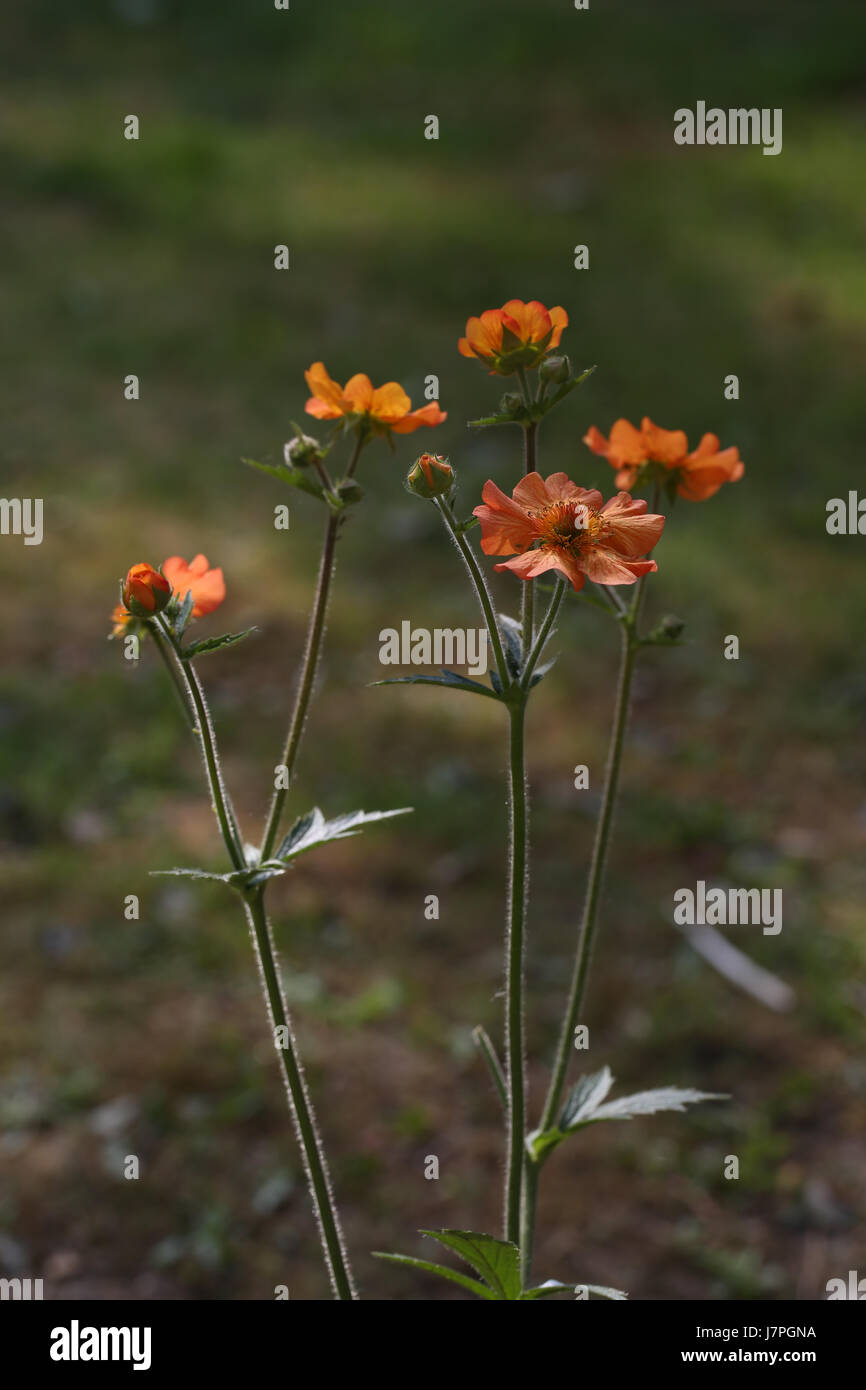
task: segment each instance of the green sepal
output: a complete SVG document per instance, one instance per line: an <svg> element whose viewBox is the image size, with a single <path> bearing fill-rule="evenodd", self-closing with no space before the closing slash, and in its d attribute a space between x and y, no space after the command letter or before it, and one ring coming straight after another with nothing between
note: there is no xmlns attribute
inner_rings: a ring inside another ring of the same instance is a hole
<svg viewBox="0 0 866 1390"><path fill-rule="evenodd" d="M253 633L259 630L253 626L238 633L232 634L224 634L220 636L200 640L180 649L178 653L181 659L186 661L203 654L209 653L240 642Z"/></svg>
<svg viewBox="0 0 866 1390"><path fill-rule="evenodd" d="M519 677L521 670L523 657L522 626L518 621L506 614L499 614L498 618L504 645L504 652L508 669L513 677Z"/></svg>

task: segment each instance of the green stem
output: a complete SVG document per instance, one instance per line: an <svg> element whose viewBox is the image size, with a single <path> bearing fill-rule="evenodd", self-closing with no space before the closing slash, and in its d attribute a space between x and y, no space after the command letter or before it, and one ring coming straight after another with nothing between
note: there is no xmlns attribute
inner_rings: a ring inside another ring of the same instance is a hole
<svg viewBox="0 0 866 1390"><path fill-rule="evenodd" d="M363 424L358 427L357 431L352 456L345 477L350 480L354 475L363 449L369 438L369 428Z"/></svg>
<svg viewBox="0 0 866 1390"><path fill-rule="evenodd" d="M341 517L329 511L324 537L314 602L309 625L300 679L280 764L286 768L285 783L291 783L318 666L335 563L335 551ZM267 859L273 851L289 786L276 787L271 803L260 854L261 861Z"/></svg>
<svg viewBox="0 0 866 1390"><path fill-rule="evenodd" d="M545 616L521 676L520 686L527 692L530 687L530 682L536 666L542 654L552 626L556 618L567 588L567 583L561 579L557 578L556 586Z"/></svg>
<svg viewBox="0 0 866 1390"><path fill-rule="evenodd" d="M451 507L442 497L436 497L434 501L456 546L461 554L469 574L485 620L498 673L503 689L510 683L510 677L504 654L499 627L486 581L471 546L463 533L459 530Z"/></svg>
<svg viewBox="0 0 866 1390"><path fill-rule="evenodd" d="M522 1287L528 1287L531 1279L533 1248L540 1166L538 1160L530 1160L527 1155L524 1173L523 1199L521 1208L520 1249L520 1264Z"/></svg>
<svg viewBox="0 0 866 1390"><path fill-rule="evenodd" d="M556 1058L541 1122L542 1130L550 1128L555 1124L564 1086L573 1040L573 1035L583 1002L597 922L617 794L628 715L632 677L639 645L634 632L634 616L639 598L635 593L629 623L623 623L620 669L614 717L601 811L597 826L569 996L559 1040Z"/></svg>
<svg viewBox="0 0 866 1390"><path fill-rule="evenodd" d="M226 787L223 781L214 732L203 691L191 662L183 660L179 654L177 640L160 617L155 617L153 631L157 629L168 644L174 659L174 665L183 682L189 702L195 715L193 730L200 740L214 809L229 857L235 869L246 869L242 841ZM166 654L158 640L157 645L164 659ZM179 683L175 677L176 689Z"/></svg>
<svg viewBox="0 0 866 1390"><path fill-rule="evenodd" d="M148 622L148 630L167 671L182 708L185 719L190 728L195 731L196 724L194 707L191 703L186 682L181 679L176 668L175 660L170 649L170 644L163 636L158 621L155 617Z"/></svg>
<svg viewBox="0 0 866 1390"><path fill-rule="evenodd" d="M290 1108L312 1197L314 1210L333 1291L337 1299L349 1301L357 1298L326 1161L277 969L273 937L264 908L262 892L260 888L245 898L245 908L260 969L269 1015L274 1029L282 1029L282 1045L277 1044L282 1061Z"/></svg>
<svg viewBox="0 0 866 1390"><path fill-rule="evenodd" d="M528 813L524 745L526 696L509 705L510 731L509 785L509 837L510 873L506 949L506 1074L508 1096L505 1192L505 1238L519 1244L522 1180L525 1161L525 1048L523 999L524 933L526 916L528 841Z"/></svg>
<svg viewBox="0 0 866 1390"><path fill-rule="evenodd" d="M533 640L534 610L534 581L525 581L522 599L522 630L524 655L530 650ZM537 422L533 421L524 427L524 476L537 470Z"/></svg>
<svg viewBox="0 0 866 1390"><path fill-rule="evenodd" d="M276 788L271 802L260 853L262 861L269 857L274 848L301 741L319 662L334 569L336 544L342 516L329 511L323 543L313 608L311 614L299 683L280 764L287 769L285 777L286 786ZM368 430L358 427L355 444L345 478L353 476L368 436Z"/></svg>

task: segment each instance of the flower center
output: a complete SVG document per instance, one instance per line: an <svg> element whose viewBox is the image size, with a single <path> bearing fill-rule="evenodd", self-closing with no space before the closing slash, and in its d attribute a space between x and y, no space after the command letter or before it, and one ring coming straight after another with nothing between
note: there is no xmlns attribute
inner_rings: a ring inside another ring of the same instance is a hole
<svg viewBox="0 0 866 1390"><path fill-rule="evenodd" d="M597 542L606 528L606 523L599 513L580 501L556 501L548 507L530 514L536 526L539 541L542 546L561 549L584 548Z"/></svg>

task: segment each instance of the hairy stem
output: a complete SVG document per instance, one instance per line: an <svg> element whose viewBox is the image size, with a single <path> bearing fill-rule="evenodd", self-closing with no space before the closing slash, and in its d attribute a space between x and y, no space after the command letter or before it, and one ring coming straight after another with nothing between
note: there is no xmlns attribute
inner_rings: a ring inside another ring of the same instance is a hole
<svg viewBox="0 0 866 1390"><path fill-rule="evenodd" d="M521 675L521 685L524 690L528 690L536 666L542 654L551 629L559 610L568 586L566 582L557 577L556 585L547 611Z"/></svg>
<svg viewBox="0 0 866 1390"><path fill-rule="evenodd" d="M235 869L246 869L242 841L226 787L223 780L214 731L203 691L191 662L183 660L179 654L177 641L160 616L152 620L152 631L163 659L167 656L161 638L167 643L171 653L175 687L179 689L181 681L194 715L193 730L200 740L214 810L229 857Z"/></svg>
<svg viewBox="0 0 866 1390"><path fill-rule="evenodd" d="M452 510L448 502L441 498L435 498L435 503L455 544L463 559L475 591L484 617L492 648L499 678L503 688L509 684L510 678L504 655L500 630L486 581L478 563L474 552L463 533L459 530Z"/></svg>
<svg viewBox="0 0 866 1390"><path fill-rule="evenodd" d="M505 1188L505 1239L519 1243L522 1180L525 1159L525 1054L524 1015L524 940L528 879L528 808L525 768L525 714L526 700L524 696L510 705L509 809L509 886L506 951L506 1077L508 1098Z"/></svg>
<svg viewBox="0 0 866 1390"><path fill-rule="evenodd" d="M285 781L287 785L276 788L271 803L260 854L262 861L272 854L278 832L301 741L319 662L332 580L335 566L335 550L341 517L329 511L323 542L314 603L310 619L300 678L281 760L282 766L286 768Z"/></svg>
<svg viewBox="0 0 866 1390"><path fill-rule="evenodd" d="M597 923L617 795L628 716L631 686L638 645L634 632L633 621L639 598L637 592L630 613L631 622L623 624L619 678L601 811L597 825L585 900L578 938L570 991L560 1034L555 1062L541 1122L542 1130L554 1126L562 1096L575 1028L583 1002Z"/></svg>
<svg viewBox="0 0 866 1390"><path fill-rule="evenodd" d="M263 894L260 889L245 897L245 906L272 1027L281 1030L279 1036L274 1031L274 1039L281 1057L290 1109L306 1172L326 1264L335 1298L350 1301L357 1298L326 1161L277 968L272 932L264 909Z"/></svg>

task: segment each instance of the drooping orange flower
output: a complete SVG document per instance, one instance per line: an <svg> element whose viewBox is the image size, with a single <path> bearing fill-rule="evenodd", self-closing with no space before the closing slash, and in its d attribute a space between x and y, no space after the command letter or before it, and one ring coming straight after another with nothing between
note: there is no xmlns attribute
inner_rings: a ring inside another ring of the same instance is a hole
<svg viewBox="0 0 866 1390"><path fill-rule="evenodd" d="M448 417L435 400L413 412L410 399L398 382L389 382L375 389L366 374L356 374L342 387L329 376L322 362L315 362L305 373L305 379L312 394L305 407L308 413L320 419L334 419L355 416L368 423L379 433L409 434L421 426L437 426Z"/></svg>
<svg viewBox="0 0 866 1390"><path fill-rule="evenodd" d="M689 453L687 435L681 430L668 431L657 426L647 417L643 417L640 431L628 421L622 418L615 422L607 440L594 425L584 437L584 443L597 454L604 456L617 471L616 486L627 491L646 481L664 481L682 497L697 501L709 499L724 483L737 481L744 474L744 465L735 446L721 450L719 438L711 433L704 434L697 448Z"/></svg>
<svg viewBox="0 0 866 1390"><path fill-rule="evenodd" d="M568 314L560 305L550 310L538 301L523 302L514 298L498 309L490 309L466 321L466 335L459 340L458 347L462 356L478 358L488 366L491 374L511 375L520 367L536 367L549 352L558 346L564 329L568 324Z"/></svg>
<svg viewBox="0 0 866 1390"><path fill-rule="evenodd" d="M175 596L182 603L190 591L194 601L190 617L199 618L216 610L225 599L226 589L222 570L209 568L207 558L202 554L197 554L189 565L181 557L175 556L168 558L161 568Z"/></svg>
<svg viewBox="0 0 866 1390"><path fill-rule="evenodd" d="M549 570L557 569L580 591L586 578L603 585L631 585L640 577L657 569L656 561L643 558L659 541L666 517L647 513L647 503L622 491L603 504L602 492L577 486L561 471L544 478L532 471L517 484L510 499L490 480L483 487L484 504L473 509L482 524L482 549L487 555L514 555L494 568L510 570L527 581Z"/></svg>
<svg viewBox="0 0 866 1390"><path fill-rule="evenodd" d="M128 611L135 616L146 617L162 610L170 600L172 588L170 581L164 575L147 563L143 562L133 565L128 571L122 586L122 601Z"/></svg>

